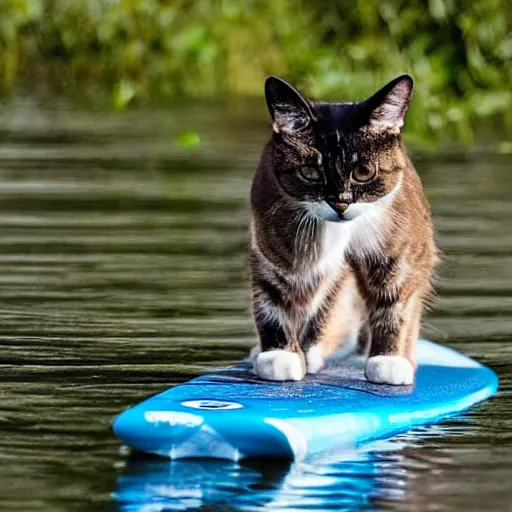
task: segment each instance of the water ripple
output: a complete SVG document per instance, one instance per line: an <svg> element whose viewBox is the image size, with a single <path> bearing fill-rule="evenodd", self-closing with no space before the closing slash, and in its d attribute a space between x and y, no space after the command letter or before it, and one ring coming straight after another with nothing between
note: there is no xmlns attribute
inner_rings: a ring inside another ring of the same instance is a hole
<svg viewBox="0 0 512 512"><path fill-rule="evenodd" d="M512 500L512 488L502 482L512 469L511 345L512 317L511 158L471 152L460 158L416 154L433 211L445 262L440 273L439 298L425 322L425 334L481 360L500 373L500 395L464 415L440 425L426 427L353 453L339 454L301 464L250 462L236 464L211 461L170 462L126 455L110 431L110 423L115 414L142 399L212 368L240 360L253 342L246 264L249 182L266 136L266 125L246 123L252 113L187 107L174 112L82 113L69 110L65 105L45 105L23 98L0 112L0 263L1 377L0 509L30 511L81 510L195 510L434 510L497 511ZM172 146L173 134L186 127L201 130L201 148L192 151Z"/></svg>

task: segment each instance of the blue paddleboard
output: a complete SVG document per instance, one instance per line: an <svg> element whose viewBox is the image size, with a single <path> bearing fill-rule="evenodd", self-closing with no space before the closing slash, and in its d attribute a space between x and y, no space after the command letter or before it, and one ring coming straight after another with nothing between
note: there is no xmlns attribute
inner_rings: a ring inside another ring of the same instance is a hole
<svg viewBox="0 0 512 512"><path fill-rule="evenodd" d="M355 447L363 443L405 431L417 425L434 422L465 409L493 395L497 391L498 377L489 368L447 347L421 339L417 346L418 367L415 384L411 386L392 386L368 383L365 378L362 366L351 359L329 363L319 374L306 376L303 382L269 382L256 378L247 362L203 376L169 389L138 404L119 415L114 422L114 431L123 442L138 450L174 459L204 457L238 460L249 457L297 459L324 454L329 451Z"/></svg>

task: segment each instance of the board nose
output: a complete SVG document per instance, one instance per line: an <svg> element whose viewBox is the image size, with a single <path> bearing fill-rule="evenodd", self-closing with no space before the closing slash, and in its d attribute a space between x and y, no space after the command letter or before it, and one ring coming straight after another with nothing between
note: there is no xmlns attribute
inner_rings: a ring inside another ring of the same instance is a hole
<svg viewBox="0 0 512 512"><path fill-rule="evenodd" d="M122 442L142 452L151 453L173 459L196 458L207 457L237 461L246 458L261 457L261 446L265 446L272 458L292 460L303 458L307 450L306 442L302 434L284 421L260 418L256 423L250 412L245 416L240 416L239 409L214 408L194 411L184 410L176 410L177 404L164 401L160 404L153 402L152 407L148 408L144 402L118 415L113 421L113 430Z"/></svg>

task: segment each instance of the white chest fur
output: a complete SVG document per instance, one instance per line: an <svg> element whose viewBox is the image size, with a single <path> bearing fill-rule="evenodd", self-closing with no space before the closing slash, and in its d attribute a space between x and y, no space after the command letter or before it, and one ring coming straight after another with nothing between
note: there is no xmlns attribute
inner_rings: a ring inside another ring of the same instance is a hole
<svg viewBox="0 0 512 512"><path fill-rule="evenodd" d="M400 188L402 180L401 179L387 195L372 203L358 203L350 205L343 215L346 220L336 222L324 221L320 253L317 265L317 271L323 275L342 266L348 253L357 256L364 256L381 252L383 239L389 224L389 217L392 213L390 208L393 200Z"/></svg>

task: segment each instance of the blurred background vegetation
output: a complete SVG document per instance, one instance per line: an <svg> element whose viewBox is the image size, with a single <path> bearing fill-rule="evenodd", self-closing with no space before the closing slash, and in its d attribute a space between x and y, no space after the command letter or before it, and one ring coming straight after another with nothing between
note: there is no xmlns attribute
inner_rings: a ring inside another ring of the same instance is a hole
<svg viewBox="0 0 512 512"><path fill-rule="evenodd" d="M471 140L475 126L483 118L491 120L495 130L512 127L512 68L511 1L507 0L210 0L189 1L185 0L0 0L0 92L5 99L18 88L42 88L119 109L142 104L158 104L181 97L222 98L237 96L261 96L264 78L272 73L285 77L313 97L343 100L363 98L395 76L406 71L416 79L415 99L408 118L408 129L419 134L454 132L462 139Z"/></svg>

